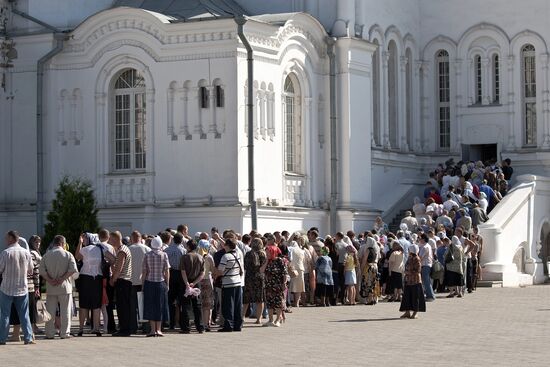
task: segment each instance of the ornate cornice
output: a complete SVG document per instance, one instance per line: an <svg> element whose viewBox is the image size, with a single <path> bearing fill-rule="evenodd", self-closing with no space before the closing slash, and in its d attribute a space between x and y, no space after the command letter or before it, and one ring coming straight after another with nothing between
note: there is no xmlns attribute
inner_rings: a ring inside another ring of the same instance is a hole
<svg viewBox="0 0 550 367"><path fill-rule="evenodd" d="M65 47L63 53L78 53L83 52L94 44L98 40L106 35L118 33L125 30L131 30L145 33L158 41L162 45L183 44L229 40L237 38L234 31L223 30L217 31L176 34L172 34L148 21L141 19L135 19L129 18L127 19L119 19L107 22L98 27L93 32L80 42L70 42Z"/></svg>

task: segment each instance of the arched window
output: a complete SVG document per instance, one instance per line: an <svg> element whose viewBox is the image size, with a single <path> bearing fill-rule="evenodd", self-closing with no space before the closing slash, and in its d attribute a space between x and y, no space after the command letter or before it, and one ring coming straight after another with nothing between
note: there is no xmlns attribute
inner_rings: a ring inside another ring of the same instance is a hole
<svg viewBox="0 0 550 367"><path fill-rule="evenodd" d="M398 96L398 66L397 59L398 61L397 46L394 40L389 42L388 49L389 56L388 59L388 93L389 115L389 140L391 148L398 148Z"/></svg>
<svg viewBox="0 0 550 367"><path fill-rule="evenodd" d="M522 64L523 103L524 125L524 144L527 146L533 146L537 144L537 140L536 97L536 71L535 46L528 44L523 47L521 52Z"/></svg>
<svg viewBox="0 0 550 367"><path fill-rule="evenodd" d="M499 55L495 54L492 59L493 73L493 103L498 104L500 104L500 70Z"/></svg>
<svg viewBox="0 0 550 367"><path fill-rule="evenodd" d="M406 58L407 62L406 67L406 124L407 140L407 144L410 150L412 150L413 144L412 138L413 120L413 107L412 100L413 96L412 89L413 65L413 59L412 52L409 47L406 51Z"/></svg>
<svg viewBox="0 0 550 367"><path fill-rule="evenodd" d="M301 123L301 98L299 84L294 74L289 74L286 78L284 84L284 131L285 167L285 171L288 173L302 174L301 159L301 152L302 148L301 139L302 132Z"/></svg>
<svg viewBox="0 0 550 367"><path fill-rule="evenodd" d="M439 142L439 149L444 150L448 150L450 147L450 91L449 68L449 53L445 50L441 50L436 54L437 86L438 90L437 97L438 128Z"/></svg>
<svg viewBox="0 0 550 367"><path fill-rule="evenodd" d="M373 101L373 128L372 133L375 146L380 146L380 80L380 49L378 46L376 50L373 54L372 59L372 69ZM375 40L374 42L377 46L379 42Z"/></svg>
<svg viewBox="0 0 550 367"><path fill-rule="evenodd" d="M145 129L146 119L146 105L145 82L144 78L136 69L127 69L120 73L114 83L113 98L114 111L113 132L112 134L114 147L113 152L113 166L115 171L136 170L144 170L146 167L146 133Z"/></svg>
<svg viewBox="0 0 550 367"><path fill-rule="evenodd" d="M482 67L481 56L477 54L474 58L475 78L475 103L478 104L482 104L482 71Z"/></svg>

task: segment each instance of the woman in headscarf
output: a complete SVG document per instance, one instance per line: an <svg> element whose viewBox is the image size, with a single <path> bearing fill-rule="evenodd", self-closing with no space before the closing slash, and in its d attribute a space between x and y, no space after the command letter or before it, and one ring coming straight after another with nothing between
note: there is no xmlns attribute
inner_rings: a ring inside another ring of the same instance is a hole
<svg viewBox="0 0 550 367"><path fill-rule="evenodd" d="M451 298L457 296L462 298L462 285L464 281L464 264L463 260L464 254L459 238L457 236L453 236L444 256L445 266L445 273L444 280L445 284L451 291L447 298Z"/></svg>
<svg viewBox="0 0 550 367"><path fill-rule="evenodd" d="M317 276L317 293L320 299L318 306L323 306L327 307L330 306L329 300L333 297L334 291L334 283L332 275L332 260L328 255L329 251L326 246L321 248L321 256L318 257L315 268Z"/></svg>
<svg viewBox="0 0 550 367"><path fill-rule="evenodd" d="M273 250L267 251L267 256L268 262L265 271L265 290L266 304L269 311L269 321L262 326L272 326L279 327L283 318L283 311L285 308L285 294L288 271L287 270L287 265L282 251L280 248L278 252ZM272 235L267 238L269 243L274 241Z"/></svg>
<svg viewBox="0 0 550 367"><path fill-rule="evenodd" d="M212 311L214 302L213 293L213 270L215 267L213 258L211 254L211 243L205 239L198 240L198 251L199 255L203 256L204 262L204 270L205 274L200 283L200 288L201 292L200 294L202 313L203 324L206 332L210 331Z"/></svg>
<svg viewBox="0 0 550 367"><path fill-rule="evenodd" d="M149 320L151 331L147 336L152 337L156 336L161 338L163 335L161 329L162 321L166 321L169 319L168 298L169 270L170 266L167 254L161 250L163 243L160 237L156 236L151 241L151 251L146 254L143 263L142 273L144 298L144 319Z"/></svg>
<svg viewBox="0 0 550 367"><path fill-rule="evenodd" d="M265 300L265 278L264 273L267 263L267 258L261 238L254 238L251 243L251 250L244 256L245 279L245 283L243 299L243 311L246 311L249 304L255 303L256 319L256 324L260 324Z"/></svg>
<svg viewBox="0 0 550 367"><path fill-rule="evenodd" d="M409 247L409 256L405 268L405 274L404 278L405 284L403 296L400 307L400 311L405 313L400 317L402 318L416 319L417 312L426 312L426 306L424 293L421 281L421 261L418 255L418 248L415 244Z"/></svg>
<svg viewBox="0 0 550 367"><path fill-rule="evenodd" d="M80 270L78 287L79 295L79 326L78 336L83 336L84 322L90 317L89 313L91 310L93 322L92 332L101 337L100 324L100 313L102 305L103 289L103 281L104 277L102 264L105 259L98 236L91 233L83 233L80 237L75 253L76 260L82 261L82 266Z"/></svg>
<svg viewBox="0 0 550 367"><path fill-rule="evenodd" d="M291 254L290 265L297 274L290 281L290 291L293 296L293 307L299 307L301 294L305 292L304 274L305 266L305 250L303 250L304 240L303 236L298 231L290 238L289 245L289 251Z"/></svg>
<svg viewBox="0 0 550 367"><path fill-rule="evenodd" d="M367 237L367 244L366 242L367 249L361 260L362 277L361 282L361 294L365 299L365 303L368 305L373 305L377 303L377 298L376 289L378 281L378 266L377 264L379 256L379 247L376 242L376 238L371 237Z"/></svg>

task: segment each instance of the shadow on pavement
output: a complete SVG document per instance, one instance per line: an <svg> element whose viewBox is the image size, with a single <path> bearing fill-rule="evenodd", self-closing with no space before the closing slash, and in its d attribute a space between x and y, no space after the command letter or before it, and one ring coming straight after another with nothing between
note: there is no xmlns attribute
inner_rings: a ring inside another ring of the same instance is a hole
<svg viewBox="0 0 550 367"><path fill-rule="evenodd" d="M331 322L368 322L385 321L400 320L399 316L394 318L388 318L370 319L356 319L342 320L338 320L328 321Z"/></svg>

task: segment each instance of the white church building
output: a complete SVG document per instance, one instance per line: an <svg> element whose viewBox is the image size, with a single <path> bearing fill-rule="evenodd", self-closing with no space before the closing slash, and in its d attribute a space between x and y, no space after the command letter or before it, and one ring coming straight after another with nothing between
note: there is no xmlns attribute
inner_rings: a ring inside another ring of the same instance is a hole
<svg viewBox="0 0 550 367"><path fill-rule="evenodd" d="M523 174L550 176L550 79L549 75L550 3L546 0L503 1L495 0L97 0L0 0L0 229L17 228L26 236L40 230L60 178L65 175L89 179L95 190L102 226L128 231L134 228L149 232L186 222L193 231L216 227L250 231L248 131L253 131L255 196L259 231L320 227L322 234L341 229L366 230L378 214L388 221L408 206L426 181L428 172L449 158L475 160L511 158L516 176ZM537 223L530 223L531 236L507 254L499 252L489 260L509 268L519 247L525 248L520 270L540 275L542 265L536 251L550 254L550 245L545 245L550 226L547 210L542 210ZM248 83L246 42L253 52L253 81ZM247 118L248 86L252 86L253 119ZM495 232L509 223L502 212ZM245 15L242 38L236 20Z"/></svg>

